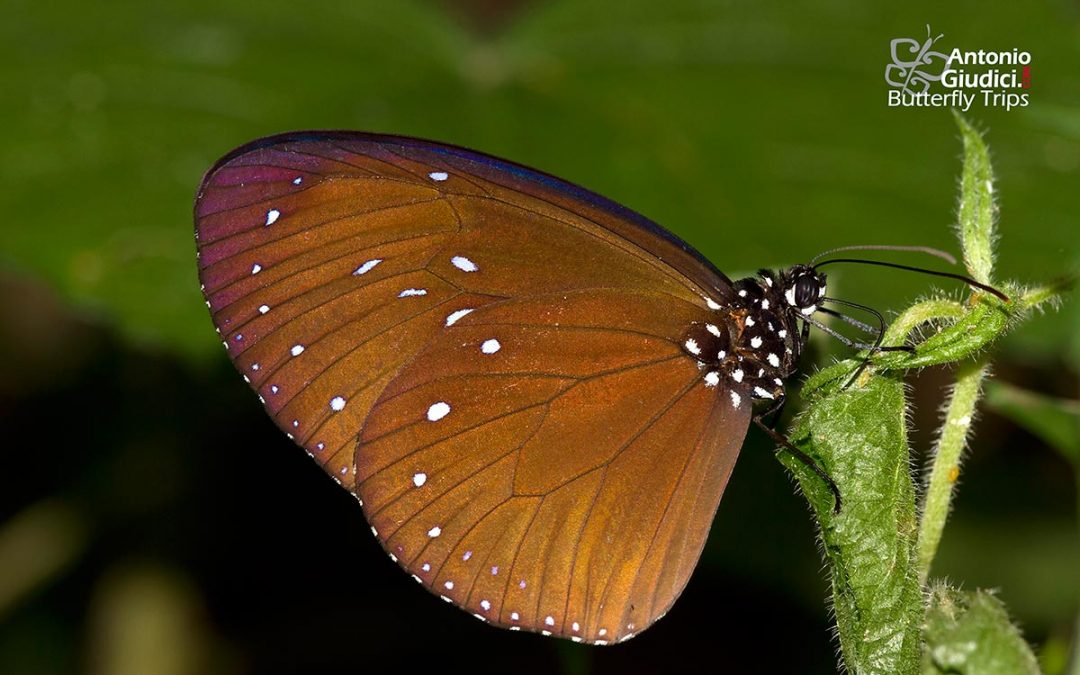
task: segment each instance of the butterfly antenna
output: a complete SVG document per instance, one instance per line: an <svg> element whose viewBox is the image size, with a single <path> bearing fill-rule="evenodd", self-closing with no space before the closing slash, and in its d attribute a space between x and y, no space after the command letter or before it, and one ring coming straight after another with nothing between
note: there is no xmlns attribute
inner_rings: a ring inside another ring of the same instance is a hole
<svg viewBox="0 0 1080 675"><path fill-rule="evenodd" d="M865 370L869 366L871 357L877 352L900 351L915 353L915 348L907 345L893 346L882 346L885 332L885 324L884 317L874 308L861 304L835 298L826 297L821 300L861 310L873 315L876 319L878 326L876 330L872 327L857 321L841 313L833 311L823 307L819 307L819 311L838 317L870 334L875 334L875 341L855 372L844 386L846 388L852 385Z"/></svg>
<svg viewBox="0 0 1080 675"><path fill-rule="evenodd" d="M819 259L837 252L863 250L875 250L901 252L910 252L923 253L940 258L951 264L957 264L956 258L950 254L942 250L930 247L922 246L892 245L850 245L834 248L826 251L814 257L811 261L811 265Z"/></svg>
<svg viewBox="0 0 1080 675"><path fill-rule="evenodd" d="M836 263L847 263L871 265L886 267L921 273L933 276L948 278L961 281L971 286L978 288L994 295L1006 303L1011 299L1004 293L989 285L977 281L970 277L964 275L881 261L849 258L835 258L811 265L812 269L816 270L823 266Z"/></svg>

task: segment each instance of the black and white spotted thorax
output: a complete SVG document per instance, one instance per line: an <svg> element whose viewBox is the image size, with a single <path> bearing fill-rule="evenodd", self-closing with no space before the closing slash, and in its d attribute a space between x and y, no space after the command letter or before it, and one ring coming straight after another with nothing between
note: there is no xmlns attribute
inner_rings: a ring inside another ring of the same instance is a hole
<svg viewBox="0 0 1080 675"><path fill-rule="evenodd" d="M784 380L794 372L802 352L807 334L800 319L806 319L815 313L826 292L826 277L807 266L800 265L775 273L764 269L755 277L744 278L734 283L731 297L708 303L715 313L715 321L692 324L683 336L683 350L698 362L706 385L726 391L733 406L751 405L753 400L780 401L785 395Z"/></svg>

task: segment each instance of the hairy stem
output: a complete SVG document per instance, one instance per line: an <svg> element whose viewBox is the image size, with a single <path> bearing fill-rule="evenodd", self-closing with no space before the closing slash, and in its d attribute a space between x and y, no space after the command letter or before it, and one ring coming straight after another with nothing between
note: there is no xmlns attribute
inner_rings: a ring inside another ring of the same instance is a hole
<svg viewBox="0 0 1080 675"><path fill-rule="evenodd" d="M950 510L954 487L960 472L960 462L980 394L982 384L990 367L983 358L961 366L947 406L943 424L926 483L917 543L917 568L920 584L925 584Z"/></svg>

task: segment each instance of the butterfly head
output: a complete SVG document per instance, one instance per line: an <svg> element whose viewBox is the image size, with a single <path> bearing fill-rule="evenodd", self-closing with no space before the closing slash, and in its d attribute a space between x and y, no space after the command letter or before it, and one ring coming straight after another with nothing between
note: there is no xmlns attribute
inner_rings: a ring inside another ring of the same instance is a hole
<svg viewBox="0 0 1080 675"><path fill-rule="evenodd" d="M780 282L783 292L783 296L788 306L804 316L808 316L814 313L825 296L826 290L826 276L818 272L813 268L805 265L796 265L782 272Z"/></svg>

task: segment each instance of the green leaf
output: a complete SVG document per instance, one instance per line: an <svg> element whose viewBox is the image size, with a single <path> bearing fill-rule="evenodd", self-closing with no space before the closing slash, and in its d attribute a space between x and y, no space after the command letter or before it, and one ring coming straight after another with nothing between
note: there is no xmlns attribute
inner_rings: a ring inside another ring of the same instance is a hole
<svg viewBox="0 0 1080 675"><path fill-rule="evenodd" d="M965 264L969 272L977 281L990 284L993 266L994 225L997 208L994 198L993 177L988 151L981 135L962 115L954 111L954 116L961 131L964 149L964 158L958 219Z"/></svg>
<svg viewBox="0 0 1080 675"><path fill-rule="evenodd" d="M941 584L931 590L926 618L925 643L922 658L922 672L926 675L963 674L996 675L1036 675L1040 672L1036 658L1016 627L1011 623L1003 604L987 591L963 592Z"/></svg>
<svg viewBox="0 0 1080 675"><path fill-rule="evenodd" d="M1080 469L1080 402L1051 397L1000 382L992 382L987 389L986 402L989 407L1010 419L1058 450Z"/></svg>
<svg viewBox="0 0 1080 675"><path fill-rule="evenodd" d="M921 594L912 563L916 531L916 517L904 418L903 379L893 376L874 376L864 386L843 388L847 366L831 369L836 376L822 378L804 388L804 394L815 398L805 415L799 418L790 438L832 476L844 499L841 513L835 514L832 494L817 475L786 455L780 458L796 475L821 524L821 538L832 581L833 602L844 661L850 673L914 673L918 665Z"/></svg>

